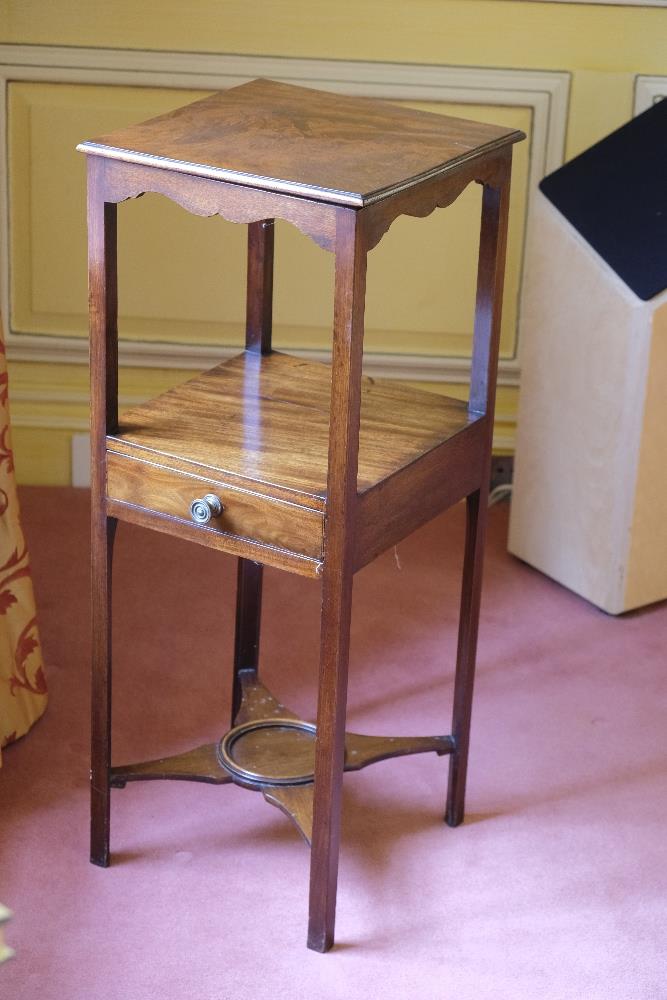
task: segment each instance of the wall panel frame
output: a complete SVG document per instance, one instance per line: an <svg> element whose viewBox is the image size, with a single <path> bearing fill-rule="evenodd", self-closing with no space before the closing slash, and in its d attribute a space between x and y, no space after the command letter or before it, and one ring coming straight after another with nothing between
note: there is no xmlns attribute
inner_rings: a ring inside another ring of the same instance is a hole
<svg viewBox="0 0 667 1000"><path fill-rule="evenodd" d="M190 89L223 89L259 76L356 95L401 100L523 106L531 109L532 121L528 199L543 175L559 166L563 158L571 75L564 72L347 61L333 61L292 58L36 46L0 45L0 148L5 166L0 171L0 303L9 327L6 339L11 360L87 364L87 346L78 338L12 332L9 294L9 216L7 170L7 86L11 81L147 86ZM368 353L366 368L371 375L429 382L467 382L470 362L461 357ZM219 361L224 352L196 345L125 342L120 347L120 361L123 365L200 370ZM519 364L518 353L501 361L499 381L502 386L518 386ZM301 354L317 359L323 352L303 350Z"/></svg>

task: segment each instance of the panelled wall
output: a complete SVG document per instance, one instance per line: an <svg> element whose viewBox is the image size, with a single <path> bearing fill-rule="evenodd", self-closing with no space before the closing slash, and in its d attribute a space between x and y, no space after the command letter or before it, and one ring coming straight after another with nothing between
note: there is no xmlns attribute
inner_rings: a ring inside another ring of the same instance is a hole
<svg viewBox="0 0 667 1000"><path fill-rule="evenodd" d="M507 124L525 130L529 140L516 149L495 450L511 450L520 372L522 275L525 231L530 219L531 193L543 175L664 93L667 9L493 0L340 3L332 5L202 0L196 7L163 1L157 22L154 5L118 0L115 4L0 0L0 140L6 167L0 174L0 281L9 352L14 436L18 475L24 483L68 483L71 476L71 437L87 427L85 208L84 158L73 150L78 141L160 113L214 90L260 75L350 93L384 97L436 112ZM122 396L129 405L214 363L241 343L244 300L244 227L190 216L158 196L146 196L119 209ZM369 259L366 371L461 396L466 390L472 323L480 191L471 187L453 208L423 220L401 219ZM330 338L333 260L290 226L279 224L277 235L275 343L312 356L325 356Z"/></svg>

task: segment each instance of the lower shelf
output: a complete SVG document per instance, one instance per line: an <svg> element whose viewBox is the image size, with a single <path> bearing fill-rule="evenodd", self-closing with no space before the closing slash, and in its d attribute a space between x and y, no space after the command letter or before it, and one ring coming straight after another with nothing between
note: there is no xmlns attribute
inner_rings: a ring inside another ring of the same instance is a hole
<svg viewBox="0 0 667 1000"><path fill-rule="evenodd" d="M312 829L316 726L300 719L277 700L258 680L254 670L241 672L242 694L241 705L233 726L218 743L211 743L181 754L145 762L113 767L111 771L111 787L121 788L131 781L164 779L197 781L215 784L234 783L248 789L262 792L266 801L280 808L294 823L306 842L311 843ZM345 742L345 771L359 770L373 763L394 757L429 752L445 755L455 750L452 736L412 737L382 737L348 733Z"/></svg>

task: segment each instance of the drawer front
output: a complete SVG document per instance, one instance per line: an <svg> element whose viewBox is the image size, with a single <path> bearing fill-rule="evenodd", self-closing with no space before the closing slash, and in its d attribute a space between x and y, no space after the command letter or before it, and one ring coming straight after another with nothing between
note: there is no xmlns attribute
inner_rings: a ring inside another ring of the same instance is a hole
<svg viewBox="0 0 667 1000"><path fill-rule="evenodd" d="M217 479L207 479L189 475L173 469L112 452L107 452L107 497L195 525L190 513L192 500L214 493L223 505L221 514L212 518L202 529L242 539L248 539L320 560L323 550L323 516L320 512L240 489Z"/></svg>

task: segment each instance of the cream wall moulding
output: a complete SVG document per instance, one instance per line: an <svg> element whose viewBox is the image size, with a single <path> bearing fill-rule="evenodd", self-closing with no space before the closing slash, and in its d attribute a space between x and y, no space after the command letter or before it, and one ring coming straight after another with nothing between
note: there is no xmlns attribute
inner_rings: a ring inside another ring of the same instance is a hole
<svg viewBox="0 0 667 1000"><path fill-rule="evenodd" d="M563 162L570 84L570 73L507 68L502 69L270 57L41 46L0 45L0 143L7 168L8 163L7 114L7 89L10 82L39 82L223 90L259 76L345 94L390 99L529 108L532 123L526 214L530 209L532 194L541 178ZM468 358L442 355L368 353L366 369L370 375L434 382L467 382L470 369ZM202 369L220 361L220 349L192 344L135 342L123 342L120 351L121 365ZM36 331L13 332L10 321L7 340L10 356L16 360L75 363L88 363L88 348L82 338L42 334ZM9 220L7 169L0 170L0 303L7 318L12 316L10 297ZM518 345L515 338L514 354L500 361L499 385L517 386L519 377ZM303 355L316 360L319 352L304 350Z"/></svg>
<svg viewBox="0 0 667 1000"><path fill-rule="evenodd" d="M667 98L667 75L640 75L635 76L634 99L633 114L637 115L645 111L658 101Z"/></svg>

